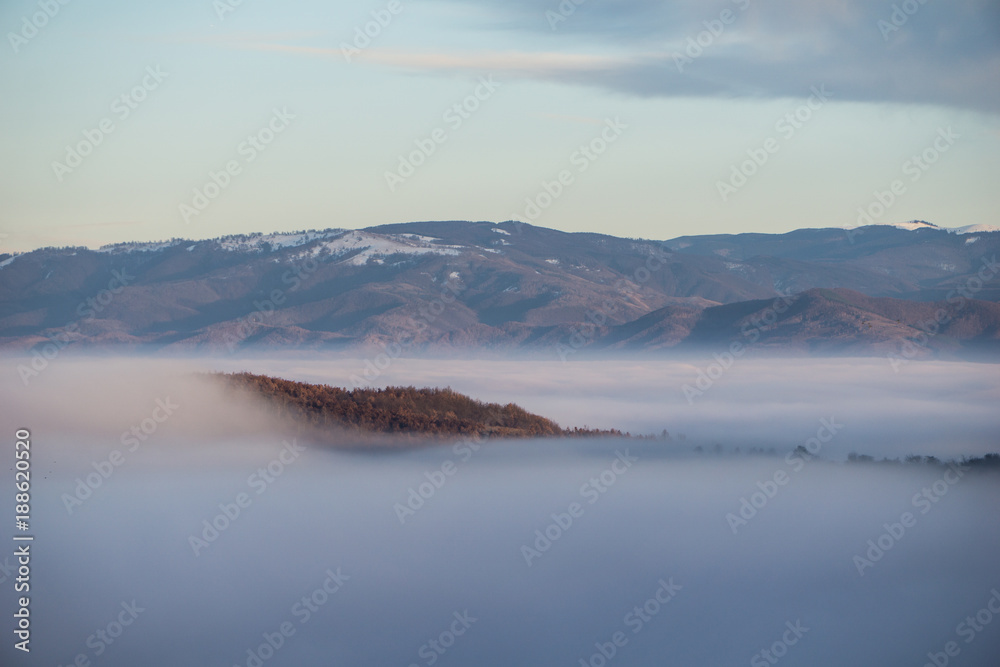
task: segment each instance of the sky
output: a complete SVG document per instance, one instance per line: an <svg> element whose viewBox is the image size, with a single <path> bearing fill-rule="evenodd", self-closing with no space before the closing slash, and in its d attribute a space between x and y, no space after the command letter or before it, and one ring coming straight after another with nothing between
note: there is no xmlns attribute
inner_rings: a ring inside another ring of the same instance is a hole
<svg viewBox="0 0 1000 667"><path fill-rule="evenodd" d="M648 0L384 0L358 2L207 0L143 3L105 0L5 0L0 9L0 253L46 246L83 245L334 227L350 228L422 220L519 220L557 229L660 239L690 234L764 232L922 219L946 227L996 222L1000 158L1000 5L990 0L880 2L876 0L681 0L673 3Z"/></svg>

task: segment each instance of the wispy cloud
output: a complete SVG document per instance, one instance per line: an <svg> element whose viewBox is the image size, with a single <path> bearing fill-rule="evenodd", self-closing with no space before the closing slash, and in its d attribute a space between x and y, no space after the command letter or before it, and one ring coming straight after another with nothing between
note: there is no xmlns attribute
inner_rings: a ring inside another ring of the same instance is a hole
<svg viewBox="0 0 1000 667"><path fill-rule="evenodd" d="M520 75L530 78L543 78L561 72L588 72L601 70L610 71L627 66L632 59L625 57L582 53L503 51L457 52L426 52L377 49L372 48L351 57L356 61L398 69L438 72L468 71L473 72L501 72ZM343 59L341 48L316 47L273 42L242 41L230 43L230 47L251 50L292 53L314 56Z"/></svg>
<svg viewBox="0 0 1000 667"><path fill-rule="evenodd" d="M664 3L657 0L582 3L553 30L545 11L559 11L557 2L545 7L528 0L485 0L489 18L475 27L501 33L520 33L537 51L496 54L372 52L368 59L372 64L440 72L487 69L510 78L528 78L599 87L642 96L708 95L717 96L799 96L812 85L827 83L840 100L946 105L996 113L1000 110L1000 5L990 0L965 0L923 4L912 14L901 13L893 3L864 0L818 0L807 4L796 0L744 0L708 5L699 0ZM679 72L672 57L700 35L704 45L695 63ZM731 12L723 30L708 41L702 33L726 11Z"/></svg>
<svg viewBox="0 0 1000 667"><path fill-rule="evenodd" d="M408 69L440 71L480 71L501 72L537 78L563 72L589 72L599 70L611 71L626 66L629 61L625 58L576 53L544 52L485 52L423 53L377 50L372 50L365 58L370 62L386 66Z"/></svg>
<svg viewBox="0 0 1000 667"><path fill-rule="evenodd" d="M392 69L442 74L491 72L508 80L526 79L595 87L641 96L795 97L817 84L826 84L840 101L943 105L1000 114L1000 6L990 0L955 0L949 3L926 3L907 15L897 4L861 0L819 0L805 4L795 0L734 0L711 6L697 0L664 3L657 0L627 0L579 5L554 29L545 12L559 11L557 2L548 7L529 0L484 0L479 11L466 15L476 30L499 34L505 41L516 32L519 48L504 50L392 49L370 48L355 56L356 61ZM339 46L318 46L318 33L244 34L202 38L234 48L344 60ZM677 56L696 54L684 67L677 67Z"/></svg>

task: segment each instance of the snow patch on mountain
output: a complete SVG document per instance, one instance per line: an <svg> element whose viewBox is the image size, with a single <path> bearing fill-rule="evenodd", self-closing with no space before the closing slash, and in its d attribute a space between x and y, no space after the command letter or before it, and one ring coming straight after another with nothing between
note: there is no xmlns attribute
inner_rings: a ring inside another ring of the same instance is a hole
<svg viewBox="0 0 1000 667"><path fill-rule="evenodd" d="M436 254L441 255L458 255L465 247L430 243L427 237L412 238L418 235L382 235L359 231L350 231L334 239L317 244L308 252L313 256L325 253L335 256L356 253L343 261L351 265L362 266L371 260L397 254L414 255Z"/></svg>
<svg viewBox="0 0 1000 667"><path fill-rule="evenodd" d="M974 233L981 233L1000 232L1000 226L988 224L976 224L953 228L941 227L925 221L913 220L913 221L890 223L880 223L869 226L892 227L910 231L914 231L924 229L930 229L942 231L959 235ZM860 228L857 226L843 228L846 229L855 229Z"/></svg>
<svg viewBox="0 0 1000 667"><path fill-rule="evenodd" d="M263 250L266 244L271 250L278 250L302 246L317 240L327 239L343 233L343 229L328 229L326 230L311 230L294 233L257 233L224 237L218 240L220 248L227 251L244 252L258 252Z"/></svg>
<svg viewBox="0 0 1000 667"><path fill-rule="evenodd" d="M436 237L432 237L411 233L400 233L402 234L391 235L393 236L405 238L410 239L424 243L432 244L434 243L438 243L442 240Z"/></svg>
<svg viewBox="0 0 1000 667"><path fill-rule="evenodd" d="M912 231L922 229L943 229L935 225L926 221L915 220L911 221L894 223L886 223L879 226L891 226L900 229L908 230Z"/></svg>
<svg viewBox="0 0 1000 667"><path fill-rule="evenodd" d="M975 224L956 228L949 228L948 231L952 233L959 234L981 233L1000 232L1000 226L988 224Z"/></svg>

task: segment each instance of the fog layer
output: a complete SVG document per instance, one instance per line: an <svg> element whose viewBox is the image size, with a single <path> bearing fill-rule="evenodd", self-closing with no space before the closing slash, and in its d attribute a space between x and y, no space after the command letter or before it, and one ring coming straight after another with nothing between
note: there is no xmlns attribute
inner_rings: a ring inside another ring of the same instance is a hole
<svg viewBox="0 0 1000 667"><path fill-rule="evenodd" d="M294 440L252 406L237 405L186 372L196 369L246 370L341 385L365 360L204 360L185 362L63 359L24 386L10 361L1 368L2 431L11 444L19 427L32 433L32 653L13 650L14 576L0 570L4 614L2 664L69 665L81 655L93 665L664 665L922 665L951 648L953 664L992 666L1000 646L1000 583L997 479L971 470L838 463L851 448L876 453L977 453L999 432L987 409L997 390L995 367L955 364L912 365L904 379L869 362L799 362L773 366L755 359L732 368L691 406L679 388L697 374L697 364L602 362L563 365L397 360L377 379L389 384L447 385L486 400L513 401L562 423L688 434L686 441L459 441L402 453L346 453ZM815 437L828 461L792 455L745 456L749 446L771 440L786 451ZM5 515L13 520L13 444L0 488ZM693 456L694 443L714 439L742 454Z"/></svg>

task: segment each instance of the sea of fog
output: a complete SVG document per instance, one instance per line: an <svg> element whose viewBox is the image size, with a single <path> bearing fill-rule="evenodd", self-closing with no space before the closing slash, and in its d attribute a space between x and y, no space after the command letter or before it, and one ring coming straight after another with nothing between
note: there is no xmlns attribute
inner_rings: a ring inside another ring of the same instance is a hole
<svg viewBox="0 0 1000 667"><path fill-rule="evenodd" d="M917 454L950 458L1000 451L1000 365L951 362L912 362L894 367L884 358L776 359L743 358L724 369L716 359L658 360L626 358L584 361L392 359L375 355L368 359L334 358L235 359L231 357L198 361L199 367L228 373L249 369L294 380L340 386L447 386L480 399L503 404L513 402L564 425L619 429L636 434L683 434L688 444L728 450L756 447L789 451L815 434L820 418L834 418L845 427L822 455L841 461L852 451L888 458Z"/></svg>
<svg viewBox="0 0 1000 667"><path fill-rule="evenodd" d="M616 665L996 666L1000 652L1000 475L955 468L845 464L849 451L893 457L916 453L952 458L1000 450L1000 375L992 365L914 361L896 372L882 360L741 360L694 394L684 391L713 360L572 362L397 359L365 377L366 359L315 357L168 360L58 358L25 382L18 358L0 361L1 515L8 526L0 553L1 665L163 666ZM294 438L253 404L237 404L191 372L244 370L342 386L362 378L374 385L448 386L483 400L517 403L562 424L672 434L671 440L452 441L409 451L332 450ZM15 439L19 428L31 431L31 525L26 534L14 530ZM30 595L30 654L15 649L14 614L23 595ZM15 535L31 534L30 592L19 592ZM790 452L801 444L817 450L811 459ZM748 455L751 447L775 448L773 455Z"/></svg>

